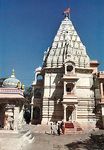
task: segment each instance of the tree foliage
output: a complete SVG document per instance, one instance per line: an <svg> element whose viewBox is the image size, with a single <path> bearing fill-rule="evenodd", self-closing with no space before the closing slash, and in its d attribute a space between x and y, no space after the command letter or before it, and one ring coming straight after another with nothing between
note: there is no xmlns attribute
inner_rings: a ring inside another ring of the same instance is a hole
<svg viewBox="0 0 104 150"><path fill-rule="evenodd" d="M26 100L26 104L24 105L30 105L33 94L32 86L28 87L26 87L24 92L24 96Z"/></svg>
<svg viewBox="0 0 104 150"><path fill-rule="evenodd" d="M6 78L0 78L0 86L1 88L4 81Z"/></svg>

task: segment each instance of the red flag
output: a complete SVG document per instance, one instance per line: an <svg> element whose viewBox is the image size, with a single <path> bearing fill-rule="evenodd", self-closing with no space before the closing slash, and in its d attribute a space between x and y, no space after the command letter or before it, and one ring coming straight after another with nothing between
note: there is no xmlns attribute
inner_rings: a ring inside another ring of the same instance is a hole
<svg viewBox="0 0 104 150"><path fill-rule="evenodd" d="M64 10L64 14L69 14L70 12L70 8L68 8Z"/></svg>

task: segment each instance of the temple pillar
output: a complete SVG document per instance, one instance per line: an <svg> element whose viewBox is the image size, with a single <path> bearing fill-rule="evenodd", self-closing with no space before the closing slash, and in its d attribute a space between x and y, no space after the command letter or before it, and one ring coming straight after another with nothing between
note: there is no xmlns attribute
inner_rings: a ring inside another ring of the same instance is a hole
<svg viewBox="0 0 104 150"><path fill-rule="evenodd" d="M73 121L77 121L77 104L75 104L74 106L73 115L72 121L73 119Z"/></svg>
<svg viewBox="0 0 104 150"><path fill-rule="evenodd" d="M102 104L101 107L102 115L102 119L103 127L104 129L104 104Z"/></svg>
<svg viewBox="0 0 104 150"><path fill-rule="evenodd" d="M65 104L63 104L64 108L64 122L66 122L66 111L67 105Z"/></svg>
<svg viewBox="0 0 104 150"><path fill-rule="evenodd" d="M64 82L64 95L66 95L66 82Z"/></svg>
<svg viewBox="0 0 104 150"><path fill-rule="evenodd" d="M33 119L33 114L34 102L34 97L32 97L31 102L31 124Z"/></svg>
<svg viewBox="0 0 104 150"><path fill-rule="evenodd" d="M101 110L102 116L101 114L102 118L102 126L104 129L104 94L103 83L100 83L100 87L101 99Z"/></svg>
<svg viewBox="0 0 104 150"><path fill-rule="evenodd" d="M100 83L101 94L101 98L103 98L103 83ZM102 100L101 99L101 101L102 101Z"/></svg>
<svg viewBox="0 0 104 150"><path fill-rule="evenodd" d="M14 107L14 130L17 131L18 129L17 125L18 125L19 112L19 107Z"/></svg>

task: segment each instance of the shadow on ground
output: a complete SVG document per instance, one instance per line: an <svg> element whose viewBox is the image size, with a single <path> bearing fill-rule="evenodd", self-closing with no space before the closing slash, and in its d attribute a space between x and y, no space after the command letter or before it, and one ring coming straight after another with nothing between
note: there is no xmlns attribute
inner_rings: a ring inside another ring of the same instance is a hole
<svg viewBox="0 0 104 150"><path fill-rule="evenodd" d="M104 150L104 134L100 135L95 135L91 134L90 138L84 141L81 141L81 140L77 142L74 142L70 144L65 145L68 149L69 150Z"/></svg>

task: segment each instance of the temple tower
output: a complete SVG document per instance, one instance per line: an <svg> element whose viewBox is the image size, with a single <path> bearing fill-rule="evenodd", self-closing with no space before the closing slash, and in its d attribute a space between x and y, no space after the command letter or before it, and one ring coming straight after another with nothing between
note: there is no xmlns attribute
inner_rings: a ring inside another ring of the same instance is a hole
<svg viewBox="0 0 104 150"><path fill-rule="evenodd" d="M93 86L93 73L97 72L98 61L91 61L86 51L86 48L82 42L75 29L70 19L69 14L70 9L65 10L65 17L62 21L54 39L52 44L47 50L44 54L43 63L43 65L38 74L36 69L36 76L41 75L42 76L41 80L36 80L33 84L34 89L38 88L38 90L41 89L42 93L40 97L40 98L35 96L34 101L36 106L38 104L39 107L41 111L41 121L42 123L46 123L52 121L59 121L63 120L66 122L79 122L83 127L90 126L95 127L96 121L96 117L94 113L95 102L94 97L94 92L91 87Z"/></svg>

